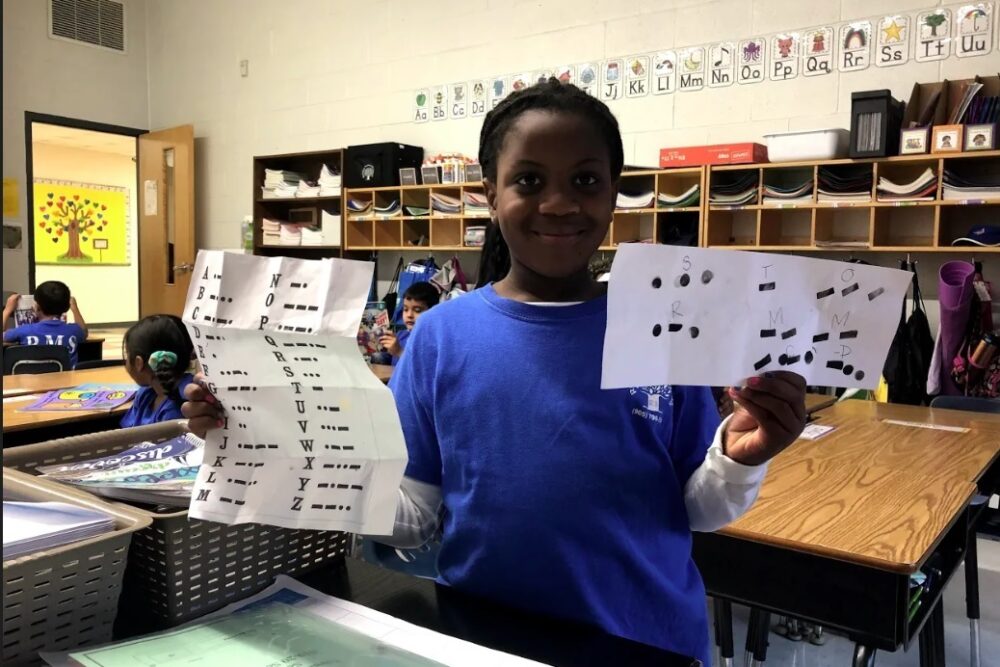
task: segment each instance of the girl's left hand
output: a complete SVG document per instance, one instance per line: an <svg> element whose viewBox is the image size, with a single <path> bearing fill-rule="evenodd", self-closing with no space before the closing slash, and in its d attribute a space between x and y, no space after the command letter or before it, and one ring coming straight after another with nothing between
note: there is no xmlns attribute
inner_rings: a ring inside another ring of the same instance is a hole
<svg viewBox="0 0 1000 667"><path fill-rule="evenodd" d="M728 457L744 465L761 465L775 456L795 441L806 425L807 417L805 405L806 381L796 373L784 371L776 371L749 379L742 389L732 388L728 390L737 405L724 436L724 450Z"/></svg>

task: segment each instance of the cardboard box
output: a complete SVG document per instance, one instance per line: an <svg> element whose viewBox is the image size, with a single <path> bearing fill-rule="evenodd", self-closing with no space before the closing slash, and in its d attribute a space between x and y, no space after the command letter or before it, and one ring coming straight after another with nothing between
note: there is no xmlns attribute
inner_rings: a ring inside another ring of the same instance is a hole
<svg viewBox="0 0 1000 667"><path fill-rule="evenodd" d="M914 85L903 116L903 128L943 125L949 123L949 117L961 100L965 84L974 81L984 84L977 96L1000 96L1000 75L994 75L953 81L946 80L932 83L919 83Z"/></svg>
<svg viewBox="0 0 1000 667"><path fill-rule="evenodd" d="M728 164L745 164L767 162L767 148L762 144L747 142L741 143L673 148L663 148L660 152L660 168Z"/></svg>

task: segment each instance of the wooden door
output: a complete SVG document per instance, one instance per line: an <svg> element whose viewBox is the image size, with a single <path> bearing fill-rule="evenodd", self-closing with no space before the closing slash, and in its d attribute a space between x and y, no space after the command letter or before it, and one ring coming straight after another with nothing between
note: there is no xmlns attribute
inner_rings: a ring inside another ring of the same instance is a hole
<svg viewBox="0 0 1000 667"><path fill-rule="evenodd" d="M195 259L194 182L194 138L192 124L141 135L138 140L139 180L139 238L140 316L163 313L181 316Z"/></svg>

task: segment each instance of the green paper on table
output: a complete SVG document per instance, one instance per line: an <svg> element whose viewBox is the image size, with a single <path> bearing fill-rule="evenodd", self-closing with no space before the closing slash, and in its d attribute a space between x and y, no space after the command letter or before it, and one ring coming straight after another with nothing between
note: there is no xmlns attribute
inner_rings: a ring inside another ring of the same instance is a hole
<svg viewBox="0 0 1000 667"><path fill-rule="evenodd" d="M70 657L84 667L162 667L238 665L242 667L322 667L332 666L369 667L443 667L440 663L388 645L368 636L308 612L280 603L269 603L212 620L122 643L71 653Z"/></svg>

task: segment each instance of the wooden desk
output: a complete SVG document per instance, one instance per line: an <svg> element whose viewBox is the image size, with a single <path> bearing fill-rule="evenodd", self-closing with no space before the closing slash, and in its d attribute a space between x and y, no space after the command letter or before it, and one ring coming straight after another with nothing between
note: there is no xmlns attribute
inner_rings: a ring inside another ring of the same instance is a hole
<svg viewBox="0 0 1000 667"><path fill-rule="evenodd" d="M329 567L296 578L325 593L358 603L420 626L491 648L554 666L625 665L632 667L694 667L699 663L695 659L608 634L593 626L536 615L463 594L425 579L420 579L380 568L362 561L348 558Z"/></svg>
<svg viewBox="0 0 1000 667"><path fill-rule="evenodd" d="M6 445L6 434L22 431L60 426L72 423L94 420L105 420L111 418L118 420L130 408L131 402L112 410L32 412L18 412L19 409L29 405L40 396L29 394L10 398L5 398L3 408L3 430Z"/></svg>
<svg viewBox="0 0 1000 667"><path fill-rule="evenodd" d="M858 643L861 654L876 649L893 651L920 635L922 645L940 647L927 637L944 632L939 600L943 589L964 558L968 537L969 501L978 483L995 477L1000 464L1000 421L995 416L848 400L817 413L817 423L835 425L836 430L816 441L799 441L773 460L758 501L744 517L715 534L695 534L694 553L710 594L724 602L734 602L840 629ZM908 618L909 575L932 560L942 574L912 619ZM884 418L970 428L964 433L888 424Z"/></svg>
<svg viewBox="0 0 1000 667"><path fill-rule="evenodd" d="M834 395L811 393L807 393L805 399L807 413L811 414L829 407L837 403L838 398Z"/></svg>
<svg viewBox="0 0 1000 667"><path fill-rule="evenodd" d="M4 398L32 393L42 393L58 389L63 389L89 383L116 384L132 384L132 380L123 366L115 366L94 369L37 374L7 375L3 376L3 394Z"/></svg>

